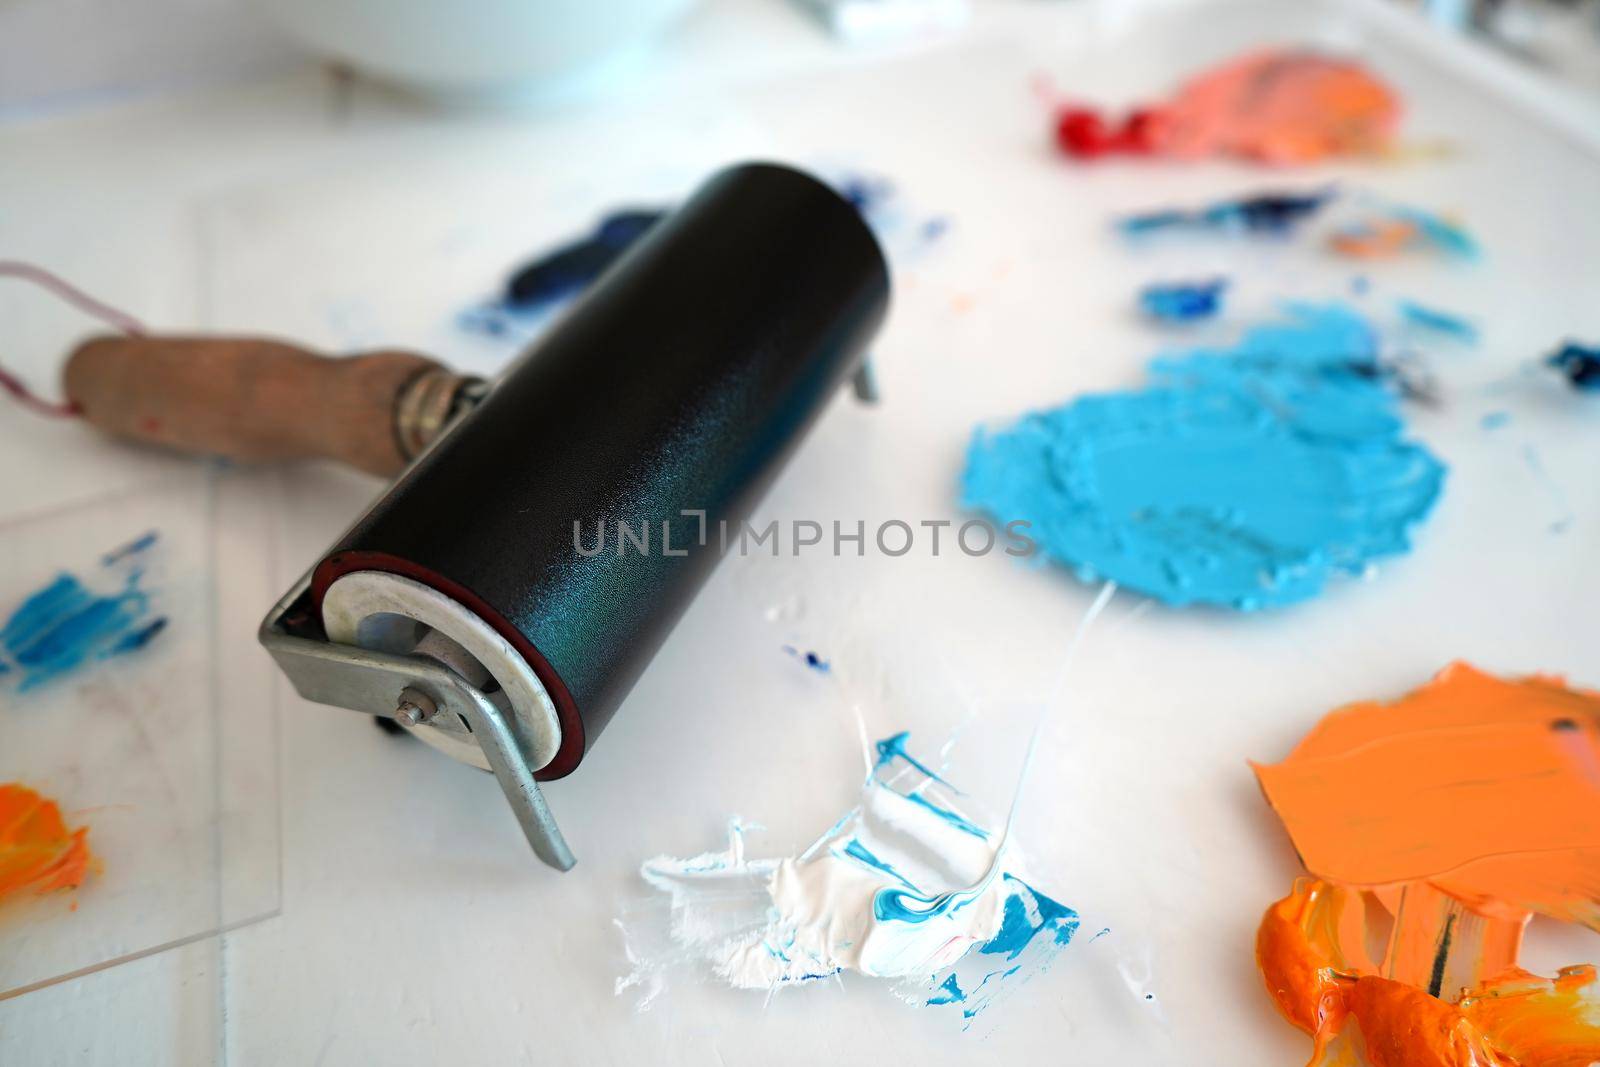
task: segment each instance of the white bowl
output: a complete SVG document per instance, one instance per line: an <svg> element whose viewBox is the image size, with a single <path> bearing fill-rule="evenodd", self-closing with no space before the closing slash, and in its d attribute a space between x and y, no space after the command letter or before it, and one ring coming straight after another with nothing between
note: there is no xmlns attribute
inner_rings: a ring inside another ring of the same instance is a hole
<svg viewBox="0 0 1600 1067"><path fill-rule="evenodd" d="M316 51L341 60L370 75L438 96L508 96L561 88L591 80L643 49L699 0L255 0L256 9Z"/></svg>

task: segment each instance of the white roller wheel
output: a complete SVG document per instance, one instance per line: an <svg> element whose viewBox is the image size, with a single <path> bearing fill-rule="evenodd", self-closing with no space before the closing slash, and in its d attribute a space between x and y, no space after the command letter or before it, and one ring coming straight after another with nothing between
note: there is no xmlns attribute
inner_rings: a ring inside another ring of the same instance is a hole
<svg viewBox="0 0 1600 1067"><path fill-rule="evenodd" d="M420 632L396 636L394 624L396 616L410 619L455 641L480 663L497 682L533 748L533 769L538 770L553 760L561 745L561 730L554 703L528 664L502 636L467 608L429 586L401 576L377 571L357 571L338 578L324 593L321 617L330 642L401 654L409 652ZM415 735L455 759L489 771L489 764L471 734L451 723L448 728L437 721L413 728Z"/></svg>

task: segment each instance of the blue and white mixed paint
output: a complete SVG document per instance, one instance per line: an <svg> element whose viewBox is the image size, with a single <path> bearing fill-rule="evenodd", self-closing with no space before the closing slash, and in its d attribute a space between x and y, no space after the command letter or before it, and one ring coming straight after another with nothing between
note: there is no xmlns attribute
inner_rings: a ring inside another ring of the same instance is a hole
<svg viewBox="0 0 1600 1067"><path fill-rule="evenodd" d="M1282 319L1255 326L1232 347L1172 353L1150 363L1151 384L1141 390L1084 396L1064 406L1040 412L998 431L979 429L969 449L962 503L1010 521L1027 520L1044 555L1069 566L1085 581L1111 580L1171 604L1213 604L1246 610L1301 601L1320 593L1336 573L1363 574L1376 559L1408 550L1410 530L1430 513L1442 490L1445 468L1424 446L1403 440L1398 382L1380 357L1378 336L1366 320L1342 304L1286 306Z"/></svg>
<svg viewBox="0 0 1600 1067"><path fill-rule="evenodd" d="M0 626L0 681L14 681L19 692L32 690L100 661L140 650L165 629L169 620L152 612L152 595L144 586L146 574L145 558L159 540L153 531L103 555L98 570L85 579L65 571L25 597Z"/></svg>
<svg viewBox="0 0 1600 1067"><path fill-rule="evenodd" d="M727 848L686 858L657 856L640 869L645 882L671 898L671 950L652 956L628 946L633 972L618 982L618 990L645 988L645 1005L658 990L663 968L676 961L696 964L736 988L770 991L853 973L894 981L901 996L923 1006L958 1006L969 1023L1007 988L1042 972L1073 939L1081 924L1076 912L1033 888L1026 879L1021 852L1007 831L997 834L960 809L960 794L936 770L911 754L906 733L877 741L859 802L797 857L752 859L746 855L746 823L731 822Z"/></svg>

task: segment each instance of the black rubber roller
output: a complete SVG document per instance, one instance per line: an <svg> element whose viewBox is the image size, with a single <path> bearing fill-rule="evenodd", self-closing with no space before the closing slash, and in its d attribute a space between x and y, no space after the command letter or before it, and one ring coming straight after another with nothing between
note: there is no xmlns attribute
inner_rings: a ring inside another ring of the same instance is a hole
<svg viewBox="0 0 1600 1067"><path fill-rule="evenodd" d="M315 568L311 594L332 639L379 647L436 630L462 646L493 678L485 681L544 742L540 780L562 777L578 765L718 561L720 524L744 521L824 407L857 368L888 307L889 279L883 255L857 209L820 181L788 167L751 163L719 173L621 258L504 376L486 399L419 460ZM619 554L618 521L634 533ZM647 528L649 551L638 550L638 534ZM466 744L453 754L470 760L476 748Z"/></svg>

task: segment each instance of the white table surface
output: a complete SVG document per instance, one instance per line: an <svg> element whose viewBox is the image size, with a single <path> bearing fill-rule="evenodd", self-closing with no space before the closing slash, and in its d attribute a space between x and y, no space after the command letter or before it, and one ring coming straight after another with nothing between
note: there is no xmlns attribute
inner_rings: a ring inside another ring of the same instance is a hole
<svg viewBox="0 0 1600 1067"><path fill-rule="evenodd" d="M1263 252L1231 246L1146 256L1120 247L1106 229L1116 211L1328 178L1466 217L1489 251L1482 265L1399 264L1370 270L1380 296L1407 295L1477 315L1484 345L1435 359L1447 400L1412 427L1452 468L1445 496L1413 554L1294 610L1258 615L1164 610L1119 593L1051 716L1019 829L1039 884L1113 934L1068 954L969 1033L950 1015L910 1009L866 979L762 997L679 982L646 1014L611 989L626 965L612 918L641 895L640 860L712 847L730 813L765 824L752 852L800 847L851 803L859 768L853 706L878 735L905 728L934 744L962 722L973 740L966 781L1003 807L1024 731L1093 588L992 557L734 559L722 566L577 774L547 791L581 863L564 877L534 865L491 779L376 731L364 718L306 704L242 660L262 611L380 488L367 478L321 466L235 475L217 518L262 599L224 597L221 624L242 707L276 684L276 733L259 758L280 768L281 892L277 914L222 935L0 1002L0 1063L475 1063L1159 1062L1279 1065L1303 1060L1307 1043L1270 1008L1252 964L1254 924L1297 873L1293 855L1244 764L1279 757L1325 711L1347 700L1398 695L1456 657L1502 672L1551 671L1596 687L1600 410L1525 367L1565 335L1600 337L1600 123L1494 59L1421 35L1407 18L1376 4L1111 5L987 4L961 41L889 54L843 54L786 5L714 3L612 98L558 111L466 117L360 87L342 109L321 74L0 129L0 254L43 262L159 328L271 331L330 348L394 342L488 371L510 352L455 328L454 313L495 286L510 261L586 225L608 205L679 196L716 165L751 155L874 171L894 179L909 211L951 218L947 239L898 265L895 309L877 350L886 401L872 412L839 400L759 511L758 519L949 519L969 428L1082 392L1137 383L1143 361L1168 342L1130 313L1136 287L1159 275L1220 268L1237 277L1242 309L1261 312L1279 295L1342 296L1352 271L1303 244ZM1116 104L1252 43L1309 39L1357 49L1407 91L1414 135L1457 145L1446 159L1276 177L1228 165L1074 167L1052 156L1031 75ZM0 405L0 517L58 506L177 469L184 461L130 450ZM5 361L43 384L75 323L13 285L0 292ZM1526 962L1540 969L1600 957L1600 938L1535 925ZM1116 962L1148 967L1158 1013L1123 988ZM808 673L778 651L788 641L832 658L833 680ZM1493 409L1513 418L1492 434L1478 424Z"/></svg>

